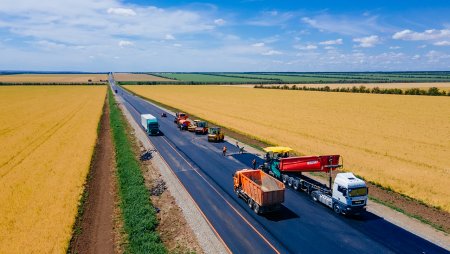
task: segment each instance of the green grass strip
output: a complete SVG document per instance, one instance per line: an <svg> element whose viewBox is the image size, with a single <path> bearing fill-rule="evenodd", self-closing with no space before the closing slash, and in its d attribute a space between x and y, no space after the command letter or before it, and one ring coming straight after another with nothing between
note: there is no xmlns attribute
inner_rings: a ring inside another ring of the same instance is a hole
<svg viewBox="0 0 450 254"><path fill-rule="evenodd" d="M155 211L149 198L149 193L144 184L144 179L138 162L132 149L131 141L128 138L125 127L125 120L120 110L116 104L114 97L110 89L108 89L109 93L110 120L116 155L118 181L119 185L120 205L124 220L124 229L128 236L128 245L126 249L126 253L151 253L155 254L168 252L162 242L156 229L158 222Z"/></svg>

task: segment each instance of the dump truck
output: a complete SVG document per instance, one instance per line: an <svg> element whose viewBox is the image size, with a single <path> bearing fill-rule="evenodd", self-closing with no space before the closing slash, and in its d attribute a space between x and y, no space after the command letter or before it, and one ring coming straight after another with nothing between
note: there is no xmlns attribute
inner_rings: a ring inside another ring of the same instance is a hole
<svg viewBox="0 0 450 254"><path fill-rule="evenodd" d="M260 170L252 170L244 169L235 172L233 176L234 180L234 191L238 197L244 199L250 208L257 214L272 212L280 209L281 205L284 201L285 188L284 184Z"/></svg>
<svg viewBox="0 0 450 254"><path fill-rule="evenodd" d="M220 142L224 140L224 135L221 131L221 128L219 127L212 127L208 128L208 141L211 142Z"/></svg>
<svg viewBox="0 0 450 254"><path fill-rule="evenodd" d="M175 122L178 126L180 120L186 120L188 119L188 115L182 112L177 112L175 117L174 120L174 124Z"/></svg>
<svg viewBox="0 0 450 254"><path fill-rule="evenodd" d="M311 195L314 201L320 202L333 209L336 213L343 214L359 214L365 211L367 203L368 193L368 189L366 183L362 180L358 178L352 173L338 173L333 183L331 172L341 167L340 160L340 155L307 156L293 157L288 156L292 149L288 147L268 147L263 149L266 151L266 161L259 169L278 179L288 186L296 190L301 190ZM321 172L329 174L329 186L320 183L304 175L305 172Z"/></svg>
<svg viewBox="0 0 450 254"><path fill-rule="evenodd" d="M203 135L208 133L208 123L204 121L198 121L196 124L195 133L197 134L201 134Z"/></svg>
<svg viewBox="0 0 450 254"><path fill-rule="evenodd" d="M157 118L150 114L141 114L141 124L142 126L149 135L156 135L160 134L159 125Z"/></svg>

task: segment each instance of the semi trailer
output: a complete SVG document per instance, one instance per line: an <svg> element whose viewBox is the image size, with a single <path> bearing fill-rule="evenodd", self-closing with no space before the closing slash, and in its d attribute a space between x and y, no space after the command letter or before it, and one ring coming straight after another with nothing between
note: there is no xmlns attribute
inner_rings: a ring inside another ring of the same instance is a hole
<svg viewBox="0 0 450 254"><path fill-rule="evenodd" d="M159 125L157 118L150 114L141 114L141 124L147 133L147 134L152 135L156 135L160 134Z"/></svg>
<svg viewBox="0 0 450 254"><path fill-rule="evenodd" d="M259 169L278 179L288 186L296 190L301 190L309 194L314 200L323 204L333 209L336 213L343 214L358 214L364 212L367 204L368 190L366 183L361 179L357 178L353 173L338 173L333 183L331 172L341 167L340 160L340 155L308 156L294 157L288 156L292 149L288 147L268 147L264 149L266 152L266 161ZM320 183L304 175L305 172L321 172L329 174L329 186Z"/></svg>
<svg viewBox="0 0 450 254"><path fill-rule="evenodd" d="M280 205L284 202L284 196L285 188L284 184L260 170L252 170L244 169L235 172L233 176L234 180L234 191L237 196L245 200L251 210L258 214L276 211L276 210L280 209Z"/></svg>

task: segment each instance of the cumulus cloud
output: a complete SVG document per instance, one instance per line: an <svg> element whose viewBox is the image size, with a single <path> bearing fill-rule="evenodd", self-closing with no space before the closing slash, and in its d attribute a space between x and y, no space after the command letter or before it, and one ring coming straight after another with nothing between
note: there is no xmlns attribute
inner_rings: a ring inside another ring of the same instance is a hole
<svg viewBox="0 0 450 254"><path fill-rule="evenodd" d="M317 46L312 44L307 44L309 45L296 45L293 47L299 50L313 50L317 49Z"/></svg>
<svg viewBox="0 0 450 254"><path fill-rule="evenodd" d="M271 50L267 51L260 54L267 56L280 55L282 54L282 52L275 50Z"/></svg>
<svg viewBox="0 0 450 254"><path fill-rule="evenodd" d="M450 46L450 41L437 41L439 42L435 42L434 45L439 46Z"/></svg>
<svg viewBox="0 0 450 254"><path fill-rule="evenodd" d="M265 46L265 43L261 42L259 43L255 43L251 45L254 47L261 47Z"/></svg>
<svg viewBox="0 0 450 254"><path fill-rule="evenodd" d="M109 8L107 11L108 14L120 15L125 16L136 16L136 12L132 9L126 8Z"/></svg>
<svg viewBox="0 0 450 254"><path fill-rule="evenodd" d="M123 47L134 46L134 43L130 41L124 40L122 40L118 42L118 45L123 48Z"/></svg>
<svg viewBox="0 0 450 254"><path fill-rule="evenodd" d="M175 40L175 37L171 34L166 34L164 38L166 39L164 40Z"/></svg>
<svg viewBox="0 0 450 254"><path fill-rule="evenodd" d="M337 40L333 40L323 41L318 44L322 45L339 45L343 44L343 39L335 39Z"/></svg>
<svg viewBox="0 0 450 254"><path fill-rule="evenodd" d="M223 25L227 22L223 19L219 18L220 19L215 19L214 22L214 24L221 26L219 25Z"/></svg>
<svg viewBox="0 0 450 254"><path fill-rule="evenodd" d="M353 41L358 43L360 44L356 46L366 48L373 47L381 42L379 37L376 35L370 35L372 36L357 38L353 39Z"/></svg>
<svg viewBox="0 0 450 254"><path fill-rule="evenodd" d="M450 38L450 30L448 29L439 30L433 29L426 30L423 32L417 32L408 29L398 32L396 32L392 37L393 39L400 40L422 41L425 40L434 40L446 38Z"/></svg>

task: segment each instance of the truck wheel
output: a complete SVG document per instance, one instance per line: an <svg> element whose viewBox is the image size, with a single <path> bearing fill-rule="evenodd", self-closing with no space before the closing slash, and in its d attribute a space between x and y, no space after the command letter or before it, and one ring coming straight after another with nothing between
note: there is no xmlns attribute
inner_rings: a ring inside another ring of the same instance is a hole
<svg viewBox="0 0 450 254"><path fill-rule="evenodd" d="M291 187L292 187L294 179L292 178L294 177L289 177L288 180L288 186Z"/></svg>
<svg viewBox="0 0 450 254"><path fill-rule="evenodd" d="M247 203L250 209L254 208L253 207L253 200L250 198L248 198Z"/></svg>
<svg viewBox="0 0 450 254"><path fill-rule="evenodd" d="M239 198L240 197L239 193L239 189L237 188L236 187L235 192L236 196Z"/></svg>
<svg viewBox="0 0 450 254"><path fill-rule="evenodd" d="M282 182L285 184L286 184L288 180L288 176L283 174L281 177L282 178Z"/></svg>
<svg viewBox="0 0 450 254"><path fill-rule="evenodd" d="M253 209L256 214L259 214L260 212L260 206L256 203L255 202L254 207Z"/></svg>
<svg viewBox="0 0 450 254"><path fill-rule="evenodd" d="M298 190L299 186L299 181L298 180L294 180L293 183L293 188L294 190Z"/></svg>
<svg viewBox="0 0 450 254"><path fill-rule="evenodd" d="M318 199L316 195L314 193L312 196L313 201L318 202Z"/></svg>
<svg viewBox="0 0 450 254"><path fill-rule="evenodd" d="M334 204L333 209L335 213L340 214L341 212L341 210L338 204Z"/></svg>

